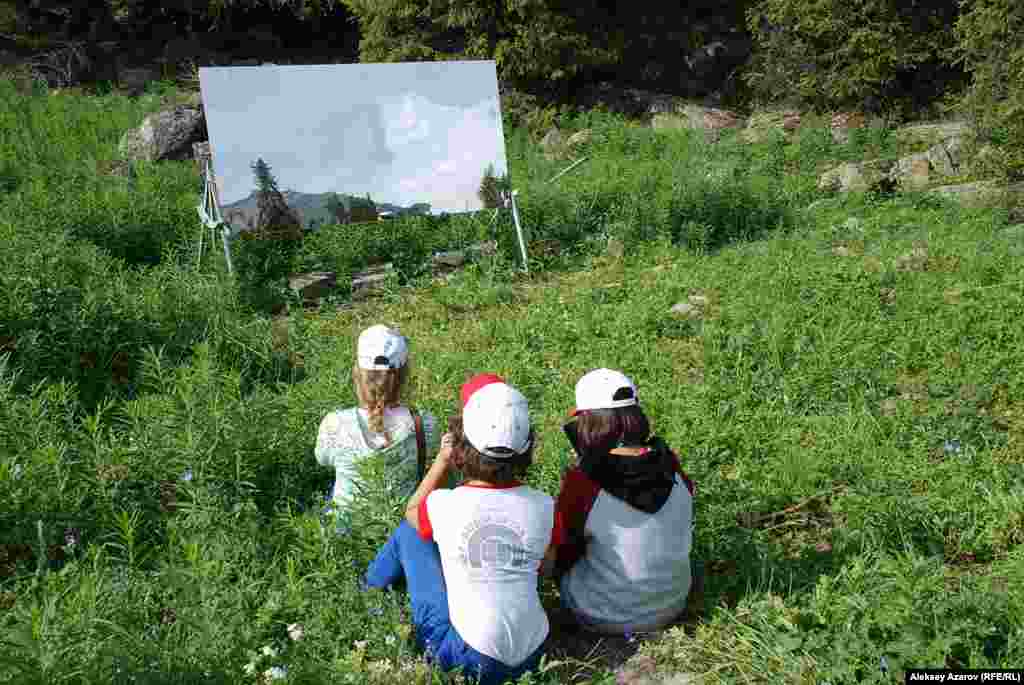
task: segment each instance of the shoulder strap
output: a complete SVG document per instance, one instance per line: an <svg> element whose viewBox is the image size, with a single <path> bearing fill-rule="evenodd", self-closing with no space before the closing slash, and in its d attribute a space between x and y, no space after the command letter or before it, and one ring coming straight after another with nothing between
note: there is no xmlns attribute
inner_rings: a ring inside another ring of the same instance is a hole
<svg viewBox="0 0 1024 685"><path fill-rule="evenodd" d="M421 481L425 475L426 469L426 444L421 413L415 409L410 407L409 410L412 415L414 420L417 446L417 482Z"/></svg>

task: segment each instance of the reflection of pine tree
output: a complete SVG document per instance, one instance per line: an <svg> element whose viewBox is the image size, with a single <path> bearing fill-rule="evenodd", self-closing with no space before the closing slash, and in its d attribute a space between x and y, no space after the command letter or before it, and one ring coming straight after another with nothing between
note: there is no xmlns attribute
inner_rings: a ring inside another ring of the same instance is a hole
<svg viewBox="0 0 1024 685"><path fill-rule="evenodd" d="M332 192L327 199L326 206L328 210L336 219L339 224L348 224L351 220L350 212L337 193Z"/></svg>
<svg viewBox="0 0 1024 685"><path fill-rule="evenodd" d="M295 238L302 238L302 228L300 220L294 211L288 205L279 189L269 166L261 157L251 167L254 173L257 189L258 218L256 226L258 231L266 237Z"/></svg>
<svg viewBox="0 0 1024 685"><path fill-rule="evenodd" d="M493 162L485 169L478 192L478 196L482 203L485 209L495 209L503 206L502 193L508 191L509 187L508 176L499 177L495 175Z"/></svg>

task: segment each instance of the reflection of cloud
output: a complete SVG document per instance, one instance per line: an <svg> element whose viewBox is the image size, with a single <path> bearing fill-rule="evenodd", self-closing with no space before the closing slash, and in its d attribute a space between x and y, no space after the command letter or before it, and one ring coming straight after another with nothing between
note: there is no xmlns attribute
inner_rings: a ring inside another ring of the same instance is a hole
<svg viewBox="0 0 1024 685"><path fill-rule="evenodd" d="M430 123L431 103L421 96L405 95L399 115L388 123L386 135L388 148L394 149L413 143L424 141L429 138L431 129Z"/></svg>
<svg viewBox="0 0 1024 685"><path fill-rule="evenodd" d="M492 115L496 107L493 99L485 100L469 108L443 107L417 97L416 109L417 123L428 118L432 121L443 121L446 132L446 145L431 145L432 157L424 167L412 168L403 164L403 154L397 150L396 172L407 174L398 184L405 196L402 202L429 201L436 209L457 212L480 209L481 205L477 193L484 171L488 164L494 164L496 175L507 173L504 156L503 141L496 134ZM406 114L407 97L397 120L410 124L411 118L402 119ZM440 147L448 152L448 157L438 159L437 151Z"/></svg>

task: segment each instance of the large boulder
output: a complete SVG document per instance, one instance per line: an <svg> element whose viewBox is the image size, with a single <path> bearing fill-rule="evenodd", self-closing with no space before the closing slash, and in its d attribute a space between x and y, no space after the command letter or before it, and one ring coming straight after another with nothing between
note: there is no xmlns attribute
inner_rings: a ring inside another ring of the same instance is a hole
<svg viewBox="0 0 1024 685"><path fill-rule="evenodd" d="M851 130L865 127L866 121L865 117L862 113L856 112L840 112L834 114L831 119L830 126L831 134L834 141L839 144L846 144L849 140Z"/></svg>
<svg viewBox="0 0 1024 685"><path fill-rule="evenodd" d="M310 273L293 274L289 276L289 287L297 296L301 297L305 305L316 305L320 298L330 295L337 285L336 274L332 272L308 272Z"/></svg>
<svg viewBox="0 0 1024 685"><path fill-rule="evenodd" d="M898 160L892 169L891 178L901 188L911 190L923 189L936 179L952 177L960 173L962 158L961 152L963 143L961 137L955 137L939 143L925 151L908 155Z"/></svg>
<svg viewBox="0 0 1024 685"><path fill-rule="evenodd" d="M1024 182L1019 182L1007 185L1002 185L993 181L981 181L972 183L942 186L933 188L929 192L956 199L962 206L972 208L1001 206L1006 207L1017 207L1024 206Z"/></svg>
<svg viewBox="0 0 1024 685"><path fill-rule="evenodd" d="M177 106L147 116L139 127L125 132L119 144L119 152L122 158L132 161L186 160L192 158L193 144L207 139L206 125L199 107Z"/></svg>
<svg viewBox="0 0 1024 685"><path fill-rule="evenodd" d="M855 163L844 163L825 172L819 179L818 186L819 190L845 192L863 192L884 187L889 181L894 162L885 160L870 160L865 162Z"/></svg>
<svg viewBox="0 0 1024 685"><path fill-rule="evenodd" d="M566 147L565 138L559 129L556 127L549 130L540 142L541 149L545 158L552 161L565 157Z"/></svg>
<svg viewBox="0 0 1024 685"><path fill-rule="evenodd" d="M788 111L763 112L752 115L748 120L746 127L740 134L741 140L750 143L762 142L769 139L774 131L780 131L788 140L799 127L801 122L801 115L799 111L787 110Z"/></svg>
<svg viewBox="0 0 1024 685"><path fill-rule="evenodd" d="M935 144L956 137L966 136L971 130L968 122L958 121L910 125L894 130L893 135L898 142L907 144L920 143Z"/></svg>
<svg viewBox="0 0 1024 685"><path fill-rule="evenodd" d="M684 129L704 131L709 140L716 141L720 138L722 131L742 127L744 122L737 114L732 111L697 105L688 103L674 113L655 114L651 122L651 127L657 130L673 130Z"/></svg>

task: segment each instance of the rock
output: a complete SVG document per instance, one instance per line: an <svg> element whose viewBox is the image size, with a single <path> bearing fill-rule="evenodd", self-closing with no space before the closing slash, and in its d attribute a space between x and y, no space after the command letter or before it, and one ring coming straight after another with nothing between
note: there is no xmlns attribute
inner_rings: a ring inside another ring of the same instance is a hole
<svg viewBox="0 0 1024 685"><path fill-rule="evenodd" d="M397 275L391 262L370 268L354 276L352 282L352 300L362 300L371 297L374 293L386 289L394 283Z"/></svg>
<svg viewBox="0 0 1024 685"><path fill-rule="evenodd" d="M645 654L637 654L632 657L624 664L615 670L616 685L690 685L700 681L700 677L695 674L683 672L669 673L659 673L657 669L657 663L653 657Z"/></svg>
<svg viewBox="0 0 1024 685"><path fill-rule="evenodd" d="M644 654L640 654L632 657L615 671L616 685L648 685L655 682L654 678L657 670L657 664L653 657Z"/></svg>
<svg viewBox="0 0 1024 685"><path fill-rule="evenodd" d="M928 259L928 253L926 248L922 246L917 246L909 252L902 255L894 260L894 268L898 271L921 271L925 269Z"/></svg>
<svg viewBox="0 0 1024 685"><path fill-rule="evenodd" d="M657 130L676 130L680 129L703 130L709 140L713 142L719 140L722 130L743 127L743 121L737 114L731 111L691 104L686 104L681 112L670 114L655 114L651 122L651 127Z"/></svg>
<svg viewBox="0 0 1024 685"><path fill-rule="evenodd" d="M918 153L901 158L897 161L891 173L891 177L901 188L909 190L919 190L927 186L930 181L932 165L928 158L927 153Z"/></svg>
<svg viewBox="0 0 1024 685"><path fill-rule="evenodd" d="M152 82L160 80L162 75L159 69L148 67L133 67L131 68L122 68L118 69L118 85L130 95L135 96L143 94L147 85Z"/></svg>
<svg viewBox="0 0 1024 685"><path fill-rule="evenodd" d="M876 189L884 185L889 179L889 174L895 163L885 160L873 160L859 163L846 163L825 172L819 179L818 186L819 190L846 192L863 192Z"/></svg>
<svg viewBox="0 0 1024 685"><path fill-rule="evenodd" d="M623 257L625 250L624 244L620 239L613 237L609 237L605 253L609 256L617 259Z"/></svg>
<svg viewBox="0 0 1024 685"><path fill-rule="evenodd" d="M580 148L584 147L590 143L592 134L591 129L583 129L571 135L565 143L568 148Z"/></svg>
<svg viewBox="0 0 1024 685"><path fill-rule="evenodd" d="M700 307L705 307L709 304L709 299L703 295L690 295L688 298L689 303L695 306Z"/></svg>
<svg viewBox="0 0 1024 685"><path fill-rule="evenodd" d="M740 134L741 140L750 143L758 143L769 139L773 131L780 131L788 139L792 137L792 133L798 129L801 121L801 113L794 111L780 111L778 112L767 112L756 114L750 117L745 128Z"/></svg>
<svg viewBox="0 0 1024 685"><path fill-rule="evenodd" d="M138 128L125 132L119 144L119 152L122 158L134 161L182 160L191 158L193 151L193 143L204 141L207 137L205 123L198 107L177 106L168 110L161 111L146 117Z"/></svg>
<svg viewBox="0 0 1024 685"><path fill-rule="evenodd" d="M947 197L955 199L964 206L971 208L1001 206L1016 206L1024 204L1024 181L1008 185L1001 185L992 181L980 181L972 183L942 186L933 188L928 191Z"/></svg>
<svg viewBox="0 0 1024 685"><path fill-rule="evenodd" d="M852 256L852 252L846 245L841 245L833 247L832 251L833 255L841 257L847 257Z"/></svg>
<svg viewBox="0 0 1024 685"><path fill-rule="evenodd" d="M336 274L332 272L308 272L310 273L293 274L289 276L289 288L303 299L305 304L314 304L321 298L330 294L337 287Z"/></svg>
<svg viewBox="0 0 1024 685"><path fill-rule="evenodd" d="M562 157L566 148L564 137L558 128L552 128L542 139L540 143L541 148L546 159L553 161Z"/></svg>
<svg viewBox="0 0 1024 685"><path fill-rule="evenodd" d="M691 318L698 316L700 312L697 306L688 302L681 302L676 304L670 309L670 313Z"/></svg>
<svg viewBox="0 0 1024 685"><path fill-rule="evenodd" d="M440 252L433 255L432 260L435 267L443 267L456 268L462 266L466 261L466 255L464 251L459 250L454 251Z"/></svg>
<svg viewBox="0 0 1024 685"><path fill-rule="evenodd" d="M851 130L864 127L865 123L865 118L863 114L858 112L841 112L833 115L831 121L831 132L833 140L837 143L842 144L846 144L849 140Z"/></svg>
<svg viewBox="0 0 1024 685"><path fill-rule="evenodd" d="M902 127L894 131L893 135L898 142L907 144L918 143L939 143L950 138L966 136L971 130L969 124L963 121L955 121L933 124L920 124Z"/></svg>

